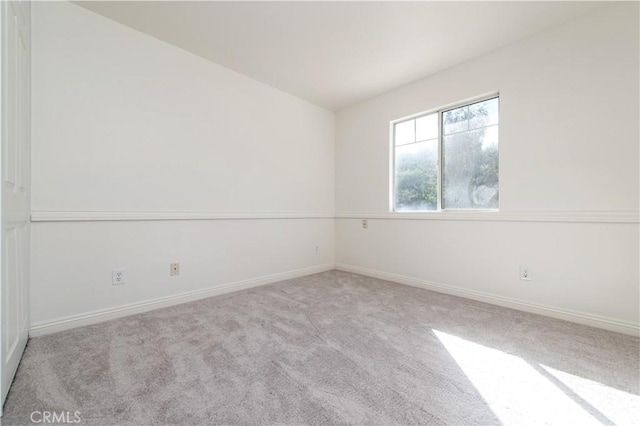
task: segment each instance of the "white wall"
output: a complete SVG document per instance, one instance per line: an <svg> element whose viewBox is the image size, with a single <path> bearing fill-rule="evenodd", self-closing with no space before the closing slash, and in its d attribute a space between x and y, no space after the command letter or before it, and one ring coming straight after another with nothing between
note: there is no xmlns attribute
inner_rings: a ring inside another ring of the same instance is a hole
<svg viewBox="0 0 640 426"><path fill-rule="evenodd" d="M638 205L639 201L639 56L638 3L629 3L607 7L507 47L339 112L336 119L336 213L336 259L341 268L393 278L501 303L508 299L524 309L550 308L547 313L575 314L610 322L616 330L637 330L639 295ZM500 213L471 215L467 221L460 214L445 216L455 220L439 220L432 215L410 220L400 220L401 214L389 213L389 121L495 91L500 91ZM530 266L534 281L527 283L518 279L519 264ZM361 229L358 218L371 218L368 231Z"/></svg>
<svg viewBox="0 0 640 426"><path fill-rule="evenodd" d="M638 330L638 170L638 5L632 4L610 7L340 112L334 127L334 114L68 3L36 2L33 7L32 192L33 196L31 317L34 335L142 309L149 300L175 301L191 298L329 268L334 264L334 230L338 267L527 309L570 318L623 331ZM494 91L501 93L500 166L501 213L442 220L429 216L403 221L389 211L389 120ZM111 269L126 268L127 285L111 286ZM534 281L526 284L517 278L519 264L530 266ZM168 277L168 263L181 261L181 276ZM92 219L133 218L137 221L82 221ZM358 218L370 218L368 230L361 229ZM338 218L334 227L334 194Z"/></svg>
<svg viewBox="0 0 640 426"><path fill-rule="evenodd" d="M34 217L31 301L33 326L38 327L60 319L182 293L290 272L305 273L333 265L334 157L334 114L67 2L35 2L33 8L32 208ZM229 220L204 220L80 222L73 219L135 216L139 220L168 213L173 219L192 215L209 217L226 216ZM128 283L121 286L111 286L111 269L125 267ZM169 277L169 262L181 262L181 276ZM71 220L63 223L50 222L62 215Z"/></svg>

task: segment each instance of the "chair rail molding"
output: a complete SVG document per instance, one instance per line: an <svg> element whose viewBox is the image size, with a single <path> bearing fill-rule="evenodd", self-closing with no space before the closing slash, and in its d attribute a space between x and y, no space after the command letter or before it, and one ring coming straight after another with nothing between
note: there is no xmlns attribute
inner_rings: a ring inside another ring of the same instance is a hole
<svg viewBox="0 0 640 426"><path fill-rule="evenodd" d="M636 224L640 223L640 210L610 211L481 211L449 211L427 212L340 212L335 215L336 219L371 219L394 220L444 220L467 221L494 221L517 222L566 222L589 223L625 223Z"/></svg>
<svg viewBox="0 0 640 426"><path fill-rule="evenodd" d="M621 223L636 224L640 223L640 210L618 211L460 211L425 212L337 212L281 211L256 211L252 212L242 211L56 211L34 210L31 214L31 222L118 221L188 220L230 220L253 219L370 219L393 220L434 220L520 222L566 222L589 223Z"/></svg>
<svg viewBox="0 0 640 426"><path fill-rule="evenodd" d="M70 222L93 221L152 221L175 220L228 220L261 219L334 219L334 212L328 212L282 211L284 212L270 211L247 212L243 211L31 211L31 222Z"/></svg>

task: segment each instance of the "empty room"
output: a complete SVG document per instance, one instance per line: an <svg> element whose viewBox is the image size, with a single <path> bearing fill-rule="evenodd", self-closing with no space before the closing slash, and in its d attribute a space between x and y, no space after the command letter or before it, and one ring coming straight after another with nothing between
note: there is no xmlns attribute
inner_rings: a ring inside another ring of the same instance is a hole
<svg viewBox="0 0 640 426"><path fill-rule="evenodd" d="M21 1L0 1L1 151L0 380L2 425L65 424L108 425L592 425L640 425L640 3L636 1L440 1Z"/></svg>

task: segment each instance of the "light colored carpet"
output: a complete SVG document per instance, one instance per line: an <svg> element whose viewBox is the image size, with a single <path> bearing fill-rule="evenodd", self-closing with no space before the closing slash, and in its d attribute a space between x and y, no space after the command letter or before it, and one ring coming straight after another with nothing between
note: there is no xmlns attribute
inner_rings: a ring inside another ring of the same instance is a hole
<svg viewBox="0 0 640 426"><path fill-rule="evenodd" d="M78 412L83 424L455 424L632 424L638 421L640 339L344 272L332 271L146 313L30 340L5 406L4 424L30 424L31 412Z"/></svg>

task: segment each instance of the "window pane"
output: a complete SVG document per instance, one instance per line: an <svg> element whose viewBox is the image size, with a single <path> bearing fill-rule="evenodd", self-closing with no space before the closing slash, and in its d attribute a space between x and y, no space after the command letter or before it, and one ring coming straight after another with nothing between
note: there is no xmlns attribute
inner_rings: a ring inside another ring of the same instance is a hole
<svg viewBox="0 0 640 426"><path fill-rule="evenodd" d="M469 129L471 129L498 124L498 117L499 103L498 98L488 100L470 105L469 108Z"/></svg>
<svg viewBox="0 0 640 426"><path fill-rule="evenodd" d="M444 112L443 115L443 129L445 135L462 131L468 130L468 123L469 107L465 105L464 107L458 108Z"/></svg>
<svg viewBox="0 0 640 426"><path fill-rule="evenodd" d="M495 148L497 151L498 147L498 125L495 125L484 129L485 131L484 136L482 140L482 145L483 149Z"/></svg>
<svg viewBox="0 0 640 426"><path fill-rule="evenodd" d="M432 139L436 139L438 136L438 113L432 114L422 117L416 119L416 141L422 141Z"/></svg>
<svg viewBox="0 0 640 426"><path fill-rule="evenodd" d="M401 123L395 124L394 128L395 134L395 145L398 146L407 144L415 142L415 120L410 120Z"/></svg>
<svg viewBox="0 0 640 426"><path fill-rule="evenodd" d="M437 210L437 168L438 146L437 139L395 148L395 209L401 211L420 210Z"/></svg>
<svg viewBox="0 0 640 426"><path fill-rule="evenodd" d="M468 131L444 137L443 144L443 208L456 209L478 208L483 209L497 209L499 204L498 183L498 125L491 127Z"/></svg>

